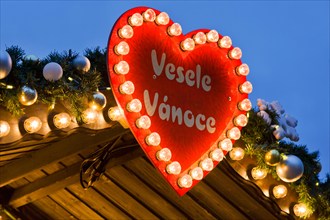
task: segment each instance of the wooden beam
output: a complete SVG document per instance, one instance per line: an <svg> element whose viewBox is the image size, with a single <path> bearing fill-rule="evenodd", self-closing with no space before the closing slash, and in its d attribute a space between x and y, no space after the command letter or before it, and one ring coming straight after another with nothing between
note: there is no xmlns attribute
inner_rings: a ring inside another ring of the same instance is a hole
<svg viewBox="0 0 330 220"><path fill-rule="evenodd" d="M112 140L117 137L123 134L128 132L128 130L123 129L118 123L110 128L95 131L87 133L85 132L77 132L62 140L51 144L49 146L39 150L26 155L26 156L4 166L0 167L0 188L23 177L29 173L41 168L46 165L52 163L57 162L64 158L69 157L72 155L77 154L87 148L99 145Z"/></svg>

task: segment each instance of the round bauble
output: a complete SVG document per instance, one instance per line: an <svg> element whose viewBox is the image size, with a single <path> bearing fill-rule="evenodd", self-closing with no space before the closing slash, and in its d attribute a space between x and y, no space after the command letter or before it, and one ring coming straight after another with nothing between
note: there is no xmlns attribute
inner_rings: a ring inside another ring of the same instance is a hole
<svg viewBox="0 0 330 220"><path fill-rule="evenodd" d="M37 57L34 55L26 55L24 58L25 61L30 61L37 62L39 60L38 57Z"/></svg>
<svg viewBox="0 0 330 220"><path fill-rule="evenodd" d="M267 165L271 166L275 166L279 163L281 158L280 153L276 150L275 149L268 151L265 155L265 161Z"/></svg>
<svg viewBox="0 0 330 220"><path fill-rule="evenodd" d="M38 95L36 90L35 89L25 85L21 88L19 94L18 92L18 97L19 101L22 105L29 106L35 103L37 99Z"/></svg>
<svg viewBox="0 0 330 220"><path fill-rule="evenodd" d="M276 168L276 172L280 179L284 181L285 182L294 182L301 178L301 177L303 174L304 170L304 166L300 158L294 155L286 155L288 156L283 156L282 160L280 162L277 166Z"/></svg>
<svg viewBox="0 0 330 220"><path fill-rule="evenodd" d="M103 93L99 92L94 92L93 95L92 100L90 100L89 105L92 109L98 110L102 110L106 105L107 101L105 95Z"/></svg>
<svg viewBox="0 0 330 220"><path fill-rule="evenodd" d="M53 62L46 64L45 67L43 69L43 75L46 80L51 81L56 81L60 79L61 79L62 75L63 75L63 71L61 66L57 63Z"/></svg>
<svg viewBox="0 0 330 220"><path fill-rule="evenodd" d="M87 72L90 70L91 64L88 58L84 56L77 56L73 61L73 65L76 69L80 71Z"/></svg>
<svg viewBox="0 0 330 220"><path fill-rule="evenodd" d="M2 79L6 77L10 72L12 68L12 60L9 54L5 51L1 51L0 54L0 79Z"/></svg>

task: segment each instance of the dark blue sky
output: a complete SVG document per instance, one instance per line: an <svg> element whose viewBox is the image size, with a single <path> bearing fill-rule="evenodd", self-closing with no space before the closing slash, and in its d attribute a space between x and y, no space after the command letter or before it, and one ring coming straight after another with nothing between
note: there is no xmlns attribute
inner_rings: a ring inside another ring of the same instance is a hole
<svg viewBox="0 0 330 220"><path fill-rule="evenodd" d="M250 65L251 72L248 78L253 84L254 90L250 97L255 106L257 97L269 101L278 100L289 114L299 120L297 128L300 138L299 144L307 145L310 151L319 150L322 164L321 179L329 170L329 77L329 1L174 1L67 1L7 1L1 0L0 45L2 50L7 46L18 45L24 49L27 54L32 54L42 58L54 50L61 51L71 49L82 53L85 48L93 48L97 46L105 48L112 27L118 17L128 9L138 6L149 6L168 13L172 20L181 24L185 33L201 28L215 29L223 35L228 35L232 38L234 46L240 47L243 52L242 61Z"/></svg>

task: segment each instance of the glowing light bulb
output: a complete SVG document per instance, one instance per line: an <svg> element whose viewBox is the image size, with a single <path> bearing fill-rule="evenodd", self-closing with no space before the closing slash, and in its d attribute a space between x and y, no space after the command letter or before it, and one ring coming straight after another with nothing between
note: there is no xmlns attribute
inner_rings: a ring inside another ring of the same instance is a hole
<svg viewBox="0 0 330 220"><path fill-rule="evenodd" d="M129 71L129 66L127 62L125 61L121 61L117 64L115 64L114 69L117 74L121 74L124 75L128 73Z"/></svg>
<svg viewBox="0 0 330 220"><path fill-rule="evenodd" d="M185 51L192 51L194 48L195 47L195 43L193 39L189 38L188 38L184 40L183 40L180 45L181 45L181 49Z"/></svg>
<svg viewBox="0 0 330 220"><path fill-rule="evenodd" d="M209 42L217 42L219 39L219 35L217 31L216 30L213 30L209 31L206 35L208 43Z"/></svg>
<svg viewBox="0 0 330 220"><path fill-rule="evenodd" d="M171 163L166 166L166 172L169 174L177 175L181 173L181 166L179 162L175 161Z"/></svg>
<svg viewBox="0 0 330 220"><path fill-rule="evenodd" d="M241 93L251 94L250 93L252 92L253 88L252 84L248 81L245 81L244 83L240 85L239 89Z"/></svg>
<svg viewBox="0 0 330 220"><path fill-rule="evenodd" d="M240 65L241 66L236 67L236 73L239 75L243 76L247 76L249 73L250 72L249 67L247 64L244 63Z"/></svg>
<svg viewBox="0 0 330 220"><path fill-rule="evenodd" d="M237 126L239 126L243 127L247 125L248 121L248 119L246 115L242 114L241 114L237 116L236 116L234 120L234 124Z"/></svg>
<svg viewBox="0 0 330 220"><path fill-rule="evenodd" d="M118 121L123 118L124 113L122 109L120 107L116 106L117 107L113 107L109 108L108 113L108 117L109 115L110 120L114 121Z"/></svg>
<svg viewBox="0 0 330 220"><path fill-rule="evenodd" d="M251 170L251 174L253 178L253 179L257 180L264 179L267 175L267 170L265 169L263 169L259 167L255 167Z"/></svg>
<svg viewBox="0 0 330 220"><path fill-rule="evenodd" d="M125 82L119 86L119 89L120 93L129 95L133 94L135 89L134 85L131 81L127 81Z"/></svg>
<svg viewBox="0 0 330 220"><path fill-rule="evenodd" d="M299 204L295 204L293 208L293 210L294 214L298 217L303 217L307 215L308 211L307 206L303 203L297 203Z"/></svg>
<svg viewBox="0 0 330 220"><path fill-rule="evenodd" d="M219 47L223 48L227 48L227 49L231 47L232 45L232 41L230 37L229 36L225 36L221 38L218 42Z"/></svg>
<svg viewBox="0 0 330 220"><path fill-rule="evenodd" d="M197 34L193 36L193 38L195 42L195 44L205 44L207 40L205 33L201 32L198 32Z"/></svg>
<svg viewBox="0 0 330 220"><path fill-rule="evenodd" d="M233 146L232 141L229 139L227 138L219 142L218 146L223 150L229 152L227 151L231 151Z"/></svg>
<svg viewBox="0 0 330 220"><path fill-rule="evenodd" d="M224 157L223 151L220 149L217 149L213 150L210 154L210 158L215 161L222 161Z"/></svg>
<svg viewBox="0 0 330 220"><path fill-rule="evenodd" d="M193 169L189 171L189 173L193 179L198 180L204 179L203 178L204 172L202 168L200 167L197 167L193 168Z"/></svg>
<svg viewBox="0 0 330 220"><path fill-rule="evenodd" d="M126 107L127 111L132 112L140 112L142 108L142 104L140 100L138 99L134 99L132 100L128 103Z"/></svg>
<svg viewBox="0 0 330 220"><path fill-rule="evenodd" d="M60 129L66 128L70 125L71 121L71 118L69 114L64 112L62 113L56 114L53 118L53 122L56 127Z"/></svg>
<svg viewBox="0 0 330 220"><path fill-rule="evenodd" d="M89 108L85 110L82 115L82 119L85 124L91 124L96 122L98 117L98 115L97 111L91 108Z"/></svg>
<svg viewBox="0 0 330 220"><path fill-rule="evenodd" d="M172 25L168 27L168 31L167 29L169 35L172 36L177 36L181 35L182 31L181 25L177 23L173 23Z"/></svg>
<svg viewBox="0 0 330 220"><path fill-rule="evenodd" d="M282 185L278 185L273 188L273 193L274 197L278 199L283 198L287 195L287 190L286 186Z"/></svg>
<svg viewBox="0 0 330 220"><path fill-rule="evenodd" d="M169 20L169 15L165 12L161 12L156 18L156 20L155 20L158 25L166 25L168 24L170 19Z"/></svg>
<svg viewBox="0 0 330 220"><path fill-rule="evenodd" d="M246 99L242 100L240 103L239 101L238 107L240 110L247 111L251 110L252 106L252 105L249 99Z"/></svg>
<svg viewBox="0 0 330 220"><path fill-rule="evenodd" d="M128 44L124 41L121 42L117 45L115 47L115 53L118 55L126 55L128 54L130 49Z"/></svg>
<svg viewBox="0 0 330 220"><path fill-rule="evenodd" d="M189 188L193 185L192 184L193 181L191 176L187 174L184 175L178 179L178 183L179 187L184 188Z"/></svg>
<svg viewBox="0 0 330 220"><path fill-rule="evenodd" d="M234 147L229 153L230 158L233 160L239 160L243 159L245 154L243 149L239 147Z"/></svg>
<svg viewBox="0 0 330 220"><path fill-rule="evenodd" d="M242 56L242 52L240 48L236 47L234 48L233 49L229 51L229 56L231 59L235 59L237 60L241 58Z"/></svg>
<svg viewBox="0 0 330 220"><path fill-rule="evenodd" d="M154 132L150 134L145 138L145 140L147 144L147 145L152 146L156 146L160 145L161 139L160 135L156 132Z"/></svg>
<svg viewBox="0 0 330 220"><path fill-rule="evenodd" d="M128 21L131 26L141 26L143 23L143 18L141 14L137 13L133 14L133 15L129 17Z"/></svg>
<svg viewBox="0 0 330 220"><path fill-rule="evenodd" d="M123 38L127 39L132 38L134 33L133 29L130 25L127 25L123 26L120 30L119 28L119 32L118 32L120 37Z"/></svg>
<svg viewBox="0 0 330 220"><path fill-rule="evenodd" d="M161 161L166 161L164 162L170 161L172 156L171 151L167 148L163 148L157 152L156 155L157 159Z"/></svg>
<svg viewBox="0 0 330 220"><path fill-rule="evenodd" d="M10 126L8 122L0 120L0 138L8 135L10 131Z"/></svg>
<svg viewBox="0 0 330 220"><path fill-rule="evenodd" d="M199 166L205 171L210 171L212 170L214 166L213 162L211 158L207 158L203 160L199 163Z"/></svg>
<svg viewBox="0 0 330 220"><path fill-rule="evenodd" d="M145 115L142 116L136 120L136 125L138 128L145 129L149 129L151 125L151 121L149 117Z"/></svg>
<svg viewBox="0 0 330 220"><path fill-rule="evenodd" d="M236 127L235 127L231 128L231 129L227 131L227 137L234 140L238 140L240 138L241 134L240 130Z"/></svg>
<svg viewBox="0 0 330 220"><path fill-rule="evenodd" d="M24 129L29 133L33 133L37 132L41 129L42 125L42 124L41 120L37 117L34 116L29 118L24 121Z"/></svg>
<svg viewBox="0 0 330 220"><path fill-rule="evenodd" d="M152 22L155 21L156 17L156 12L155 14L154 10L150 9L147 9L146 11L142 13L142 14L144 21Z"/></svg>

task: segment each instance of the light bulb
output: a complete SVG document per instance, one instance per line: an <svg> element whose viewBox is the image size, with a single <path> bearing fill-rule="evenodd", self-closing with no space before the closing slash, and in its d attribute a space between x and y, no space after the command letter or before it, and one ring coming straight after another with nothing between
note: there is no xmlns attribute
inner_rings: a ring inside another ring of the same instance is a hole
<svg viewBox="0 0 330 220"><path fill-rule="evenodd" d="M113 107L109 108L108 113L108 117L109 115L110 120L114 121L118 121L122 118L123 118L124 113L122 109L120 107L116 106L117 107Z"/></svg>
<svg viewBox="0 0 330 220"><path fill-rule="evenodd" d="M131 81L127 81L125 82L119 86L119 89L120 93L129 95L133 94L135 89L134 85Z"/></svg>
<svg viewBox="0 0 330 220"><path fill-rule="evenodd" d="M82 119L85 124L91 124L96 122L97 120L98 115L97 111L91 108L89 108L85 110L82 115Z"/></svg>
<svg viewBox="0 0 330 220"><path fill-rule="evenodd" d="M218 162L223 160L224 156L223 151L220 149L216 149L211 152L210 153L210 158L215 161L219 161Z"/></svg>
<svg viewBox="0 0 330 220"><path fill-rule="evenodd" d="M239 160L243 159L245 154L243 149L239 147L234 147L229 153L230 158L233 160Z"/></svg>
<svg viewBox="0 0 330 220"><path fill-rule="evenodd" d="M225 36L221 38L218 42L219 47L223 48L227 48L227 49L231 47L232 45L232 41L230 37L229 36Z"/></svg>
<svg viewBox="0 0 330 220"><path fill-rule="evenodd" d="M201 32L198 32L197 34L193 36L193 38L195 42L195 44L205 44L207 39L206 40L206 36L205 33Z"/></svg>
<svg viewBox="0 0 330 220"><path fill-rule="evenodd" d="M151 125L151 121L149 117L146 115L144 115L142 116L136 120L136 123L135 123L138 128L145 129L149 129Z"/></svg>
<svg viewBox="0 0 330 220"><path fill-rule="evenodd" d="M118 55L127 55L129 53L129 49L130 49L128 44L124 41L121 42L115 46L115 53Z"/></svg>
<svg viewBox="0 0 330 220"><path fill-rule="evenodd" d="M240 48L236 47L234 48L233 49L229 51L229 56L231 59L235 59L237 60L241 58L242 56L242 52Z"/></svg>
<svg viewBox="0 0 330 220"><path fill-rule="evenodd" d="M117 64L115 64L114 69L117 74L121 74L124 75L128 73L129 71L129 66L127 62L125 61L121 61Z"/></svg>
<svg viewBox="0 0 330 220"><path fill-rule="evenodd" d="M169 18L168 14L165 12L161 12L156 18L156 20L155 20L158 25L166 25L168 24L170 19Z"/></svg>
<svg viewBox="0 0 330 220"><path fill-rule="evenodd" d="M29 133L33 133L37 132L41 129L42 125L42 124L41 120L37 117L34 116L29 118L24 121L24 129Z"/></svg>
<svg viewBox="0 0 330 220"><path fill-rule="evenodd" d="M161 139L160 135L156 132L154 132L150 134L145 138L145 140L147 144L147 145L152 146L156 146L160 145Z"/></svg>
<svg viewBox="0 0 330 220"><path fill-rule="evenodd" d="M282 185L278 185L273 188L273 193L274 197L278 199L283 198L287 195L287 190L286 186Z"/></svg>
<svg viewBox="0 0 330 220"><path fill-rule="evenodd" d="M293 208L293 210L294 214L298 217L302 217L306 216L308 210L306 205L303 203L297 203L299 204L295 204Z"/></svg>
<svg viewBox="0 0 330 220"><path fill-rule="evenodd" d="M166 161L164 162L170 161L172 156L171 151L167 148L163 148L157 152L156 155L157 159L161 161Z"/></svg>
<svg viewBox="0 0 330 220"><path fill-rule="evenodd" d="M8 122L0 120L0 138L8 135L10 131L10 126Z"/></svg>
<svg viewBox="0 0 330 220"><path fill-rule="evenodd" d="M191 176L187 174L184 175L178 179L178 183L179 187L184 188L189 188L193 185L192 184L193 181Z"/></svg>
<svg viewBox="0 0 330 220"><path fill-rule="evenodd" d="M231 140L227 138L219 142L218 146L223 150L228 152L232 150L233 145Z"/></svg>
<svg viewBox="0 0 330 220"><path fill-rule="evenodd" d="M200 167L197 167L193 168L193 169L189 171L189 173L193 179L198 180L204 179L203 178L203 176L204 172L202 168Z"/></svg>
<svg viewBox="0 0 330 220"><path fill-rule="evenodd" d="M56 127L60 129L66 128L70 125L71 121L71 118L69 114L64 112L62 113L56 114L53 118L53 122Z"/></svg>
<svg viewBox="0 0 330 220"><path fill-rule="evenodd" d="M248 81L245 81L244 83L239 86L239 89L241 93L251 94L250 93L252 92L253 88L252 84Z"/></svg>
<svg viewBox="0 0 330 220"><path fill-rule="evenodd" d="M249 67L247 64L244 63L240 65L241 66L236 67L236 73L239 75L243 76L247 76L249 73L250 72Z"/></svg>
<svg viewBox="0 0 330 220"><path fill-rule="evenodd" d="M181 173L181 166L179 162L175 161L171 163L166 166L166 172L169 174L177 175Z"/></svg>
<svg viewBox="0 0 330 220"><path fill-rule="evenodd" d="M214 167L212 159L208 158L207 158L203 160L199 163L199 166L205 171L211 171L213 168Z"/></svg>
<svg viewBox="0 0 330 220"><path fill-rule="evenodd" d="M144 20L149 22L153 22L156 18L156 14L155 14L154 10L150 9L147 9L142 15Z"/></svg>
<svg viewBox="0 0 330 220"><path fill-rule="evenodd" d="M253 179L258 180L264 179L267 175L267 170L265 169L263 169L259 167L255 167L251 170L251 174L253 178Z"/></svg>
<svg viewBox="0 0 330 220"><path fill-rule="evenodd" d="M168 27L168 34L171 36L177 36L181 35L182 31L181 25L177 23L173 23L172 25Z"/></svg>
<svg viewBox="0 0 330 220"><path fill-rule="evenodd" d="M227 131L227 137L234 140L238 140L240 138L241 134L240 130L236 127L235 127L231 128L231 129Z"/></svg>
<svg viewBox="0 0 330 220"><path fill-rule="evenodd" d="M127 39L132 38L134 33L133 29L130 25L127 25L123 26L121 29L120 28L118 33L121 38L125 38Z"/></svg>
<svg viewBox="0 0 330 220"><path fill-rule="evenodd" d="M209 42L217 42L219 39L219 35L217 31L216 30L213 30L209 31L206 35L208 43Z"/></svg>
<svg viewBox="0 0 330 220"><path fill-rule="evenodd" d="M181 45L181 49L185 51L192 51L194 49L195 45L195 43L193 39L192 38L188 38L184 40L183 40L180 45Z"/></svg>
<svg viewBox="0 0 330 220"><path fill-rule="evenodd" d="M132 100L128 103L126 107L127 111L132 112L140 112L142 108L142 104L140 100L138 99L134 99Z"/></svg>
<svg viewBox="0 0 330 220"><path fill-rule="evenodd" d="M238 107L240 110L247 111L251 110L252 106L252 105L249 99L246 99L242 100L240 103L239 101Z"/></svg>
<svg viewBox="0 0 330 220"><path fill-rule="evenodd" d="M128 20L130 25L133 26L141 26L143 23L143 18L141 14L137 13L133 14L132 16L130 16Z"/></svg>
<svg viewBox="0 0 330 220"><path fill-rule="evenodd" d="M246 115L245 114L241 114L237 116L234 118L234 124L237 126L243 127L247 125L248 121L248 119Z"/></svg>

